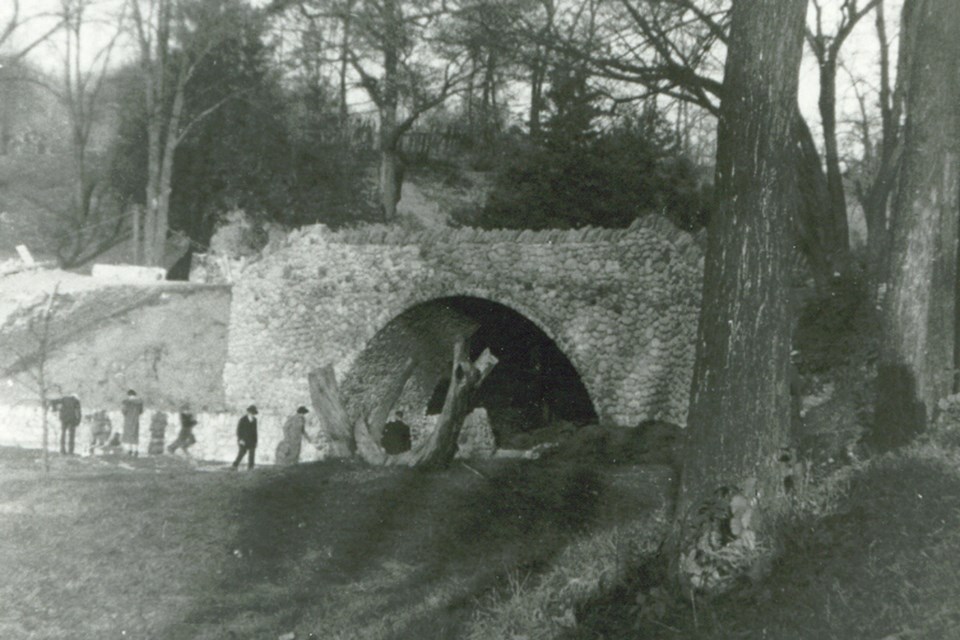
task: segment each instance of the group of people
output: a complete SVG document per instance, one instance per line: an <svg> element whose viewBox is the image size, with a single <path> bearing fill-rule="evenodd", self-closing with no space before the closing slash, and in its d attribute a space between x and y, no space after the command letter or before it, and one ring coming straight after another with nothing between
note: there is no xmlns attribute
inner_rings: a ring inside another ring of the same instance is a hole
<svg viewBox="0 0 960 640"><path fill-rule="evenodd" d="M121 411L123 418L123 427L121 433L113 433L111 423L105 412L100 411L89 417L91 424L91 440L88 453L92 454L99 450L117 449L131 457L139 457L140 418L144 411L143 401L132 388L127 393L121 404ZM67 394L51 400L49 405L52 410L57 412L61 426L60 441L60 453L64 455L75 455L76 430L82 420L82 406L77 394ZM177 437L166 450L172 455L179 449L189 456L189 447L197 441L192 430L197 425L197 421L188 405L184 405L180 412L180 430Z"/></svg>
<svg viewBox="0 0 960 640"><path fill-rule="evenodd" d="M144 410L143 400L131 388L122 402L123 428L121 434L112 433L109 419L103 411L92 416L90 453L119 447L127 456L139 457L140 418ZM302 405L283 424L283 437L277 447L275 461L279 465L295 464L299 461L303 439L314 444L306 430L306 416L310 411ZM67 394L52 400L49 407L58 412L61 425L60 444L61 455L74 455L76 430L82 419L81 402L75 394ZM236 432L238 452L231 466L236 471L246 457L248 469L254 469L258 439L258 408L251 404L237 423ZM381 443L387 453L395 455L411 448L410 426L403 422L403 412L396 411L392 420L385 425ZM189 457L189 448L197 441L193 431L198 422L188 405L183 405L179 414L180 429L176 439L166 449L171 456L179 450ZM166 428L165 414L161 427ZM159 439L162 444L163 433L159 433Z"/></svg>
<svg viewBox="0 0 960 640"><path fill-rule="evenodd" d="M284 465L296 464L300 458L302 442L305 438L308 442L315 443L306 430L306 416L310 411L304 406L299 406L295 413L285 420L282 431L283 436L277 447L275 455L275 464ZM258 411L256 405L250 405L247 409L245 414L238 422L236 432L238 444L238 454L230 467L236 471L246 456L248 468L253 470L255 463L255 458L258 439Z"/></svg>

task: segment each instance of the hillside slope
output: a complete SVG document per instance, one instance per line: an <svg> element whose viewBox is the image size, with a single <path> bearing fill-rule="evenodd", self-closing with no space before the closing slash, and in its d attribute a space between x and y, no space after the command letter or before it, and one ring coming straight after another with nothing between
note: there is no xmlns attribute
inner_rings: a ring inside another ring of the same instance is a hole
<svg viewBox="0 0 960 640"><path fill-rule="evenodd" d="M79 286L59 294L53 307L49 331L51 347L44 369L49 382L60 385L63 391L78 393L87 407L116 407L127 389L136 388L147 404L157 409L176 410L183 401L189 401L196 410L218 411L224 408L222 373L225 360L231 295L229 287L165 283L153 285L123 285L98 283L90 277ZM34 298L0 319L0 404L23 404L37 400L35 377L40 359L37 351L42 300ZM0 278L0 300L10 300L11 290Z"/></svg>

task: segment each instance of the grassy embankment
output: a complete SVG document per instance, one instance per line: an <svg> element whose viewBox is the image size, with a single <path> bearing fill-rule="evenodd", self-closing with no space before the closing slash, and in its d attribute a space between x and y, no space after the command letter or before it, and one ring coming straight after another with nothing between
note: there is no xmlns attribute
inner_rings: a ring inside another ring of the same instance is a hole
<svg viewBox="0 0 960 640"><path fill-rule="evenodd" d="M504 638L531 621L509 619L510 594L521 594L523 610L544 618L537 626L555 635L571 624L574 606L628 565L628 555L645 530L656 533L671 474L669 467L597 468L537 462L486 463L471 470L459 465L444 473L372 468L331 461L284 469L205 472L176 459L103 460L59 458L50 476L40 473L36 452L0 449L0 612L0 637L8 640L72 638L276 638L286 633L323 638Z"/></svg>
<svg viewBox="0 0 960 640"><path fill-rule="evenodd" d="M204 472L176 460L103 461L59 460L49 477L38 471L35 452L3 450L0 477L0 638L275 638L292 631L299 638L533 638L863 638L868 640L960 637L960 462L940 449L916 448L904 454L879 459L851 475L829 517L798 521L785 533L783 554L768 578L713 601L690 603L663 599L658 612L635 605L643 580L627 570L663 527L659 515L671 473L664 467L593 468L547 463L489 464L478 467L485 478L462 466L435 475L330 462L246 473Z"/></svg>

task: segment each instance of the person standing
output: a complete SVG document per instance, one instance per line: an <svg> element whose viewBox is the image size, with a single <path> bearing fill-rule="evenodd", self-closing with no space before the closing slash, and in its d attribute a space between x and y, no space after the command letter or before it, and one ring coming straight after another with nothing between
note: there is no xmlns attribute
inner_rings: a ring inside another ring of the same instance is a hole
<svg viewBox="0 0 960 640"><path fill-rule="evenodd" d="M126 452L129 456L138 457L139 453L139 426L140 417L143 412L143 402L134 390L129 390L126 397L122 403L122 412L124 420L122 441Z"/></svg>
<svg viewBox="0 0 960 640"><path fill-rule="evenodd" d="M197 441L193 433L193 429L197 422L189 406L184 404L179 415L180 423L180 430L176 439L168 448L168 452L173 455L179 447L189 459L189 448Z"/></svg>
<svg viewBox="0 0 960 640"><path fill-rule="evenodd" d="M75 447L75 432L81 421L82 416L80 399L74 394L70 394L51 401L51 409L58 411L61 426L60 443L60 454L65 455L73 455Z"/></svg>
<svg viewBox="0 0 960 640"><path fill-rule="evenodd" d="M151 418L150 425L150 441L148 447L148 455L162 455L164 451L166 429L168 425L168 417L165 411L154 411Z"/></svg>
<svg viewBox="0 0 960 640"><path fill-rule="evenodd" d="M239 466L244 456L248 455L248 468L253 469L255 462L255 457L258 435L258 430L257 419L258 411L256 405L250 405L247 409L246 413L239 421L237 426L238 454L232 465L232 469L236 470Z"/></svg>
<svg viewBox="0 0 960 640"><path fill-rule="evenodd" d="M283 427L283 438L276 448L275 463L279 465L290 465L298 463L301 451L302 440L306 437L309 441L306 431L306 415L310 411L304 406L300 406L295 413L287 419Z"/></svg>

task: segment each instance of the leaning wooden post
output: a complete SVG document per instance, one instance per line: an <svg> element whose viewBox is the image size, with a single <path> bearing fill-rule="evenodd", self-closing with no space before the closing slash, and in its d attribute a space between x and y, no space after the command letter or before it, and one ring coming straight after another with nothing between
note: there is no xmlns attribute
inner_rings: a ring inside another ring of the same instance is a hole
<svg viewBox="0 0 960 640"><path fill-rule="evenodd" d="M330 444L330 455L334 457L351 457L356 449L352 428L342 401L334 370L331 364L308 373L308 381L312 405L321 423L321 428L327 433Z"/></svg>

